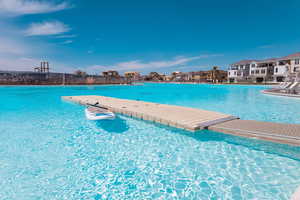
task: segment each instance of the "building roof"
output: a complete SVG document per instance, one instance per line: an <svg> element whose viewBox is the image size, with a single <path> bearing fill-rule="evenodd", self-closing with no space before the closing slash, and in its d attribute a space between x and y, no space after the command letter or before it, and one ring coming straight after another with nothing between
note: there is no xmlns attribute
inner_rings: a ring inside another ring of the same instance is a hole
<svg viewBox="0 0 300 200"><path fill-rule="evenodd" d="M298 53L291 54L287 56L281 58L278 60L284 60L296 58L300 58L300 52L296 52Z"/></svg>
<svg viewBox="0 0 300 200"><path fill-rule="evenodd" d="M102 71L105 72L119 72L115 70L109 70L107 71Z"/></svg>
<svg viewBox="0 0 300 200"><path fill-rule="evenodd" d="M278 58L270 58L262 60L257 60L257 63L264 63L275 62L279 60Z"/></svg>
<svg viewBox="0 0 300 200"><path fill-rule="evenodd" d="M257 60L243 60L236 62L231 65L237 65L250 64L252 62L259 61Z"/></svg>
<svg viewBox="0 0 300 200"><path fill-rule="evenodd" d="M275 62L281 60L287 60L291 59L300 58L300 52L296 52L298 53L291 54L287 56L279 58L271 58L260 60L243 60L236 62L230 65L241 65L250 64L252 62L262 63Z"/></svg>

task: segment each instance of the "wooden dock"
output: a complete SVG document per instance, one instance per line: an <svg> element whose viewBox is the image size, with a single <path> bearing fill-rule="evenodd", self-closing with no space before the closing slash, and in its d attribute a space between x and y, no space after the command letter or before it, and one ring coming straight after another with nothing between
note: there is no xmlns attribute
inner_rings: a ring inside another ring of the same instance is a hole
<svg viewBox="0 0 300 200"><path fill-rule="evenodd" d="M84 105L90 104L94 104L98 102L100 106L107 108L114 112L146 120L151 121L178 128L185 129L190 131L194 131L207 128L209 126L232 120L237 118L237 117L221 113L203 110L179 106L162 104L153 103L141 101L130 100L122 99L100 96L67 96L62 98L65 100L70 101Z"/></svg>
<svg viewBox="0 0 300 200"><path fill-rule="evenodd" d="M64 100L78 103L83 105L94 104L98 102L100 106L107 108L114 112L137 118L162 124L190 131L194 131L203 129L207 129L228 134L259 139L266 140L278 143L283 143L296 146L300 146L300 124L286 124L248 120L239 120L238 117L211 111L179 106L154 103L132 100L114 98L110 97L89 95L91 96L68 96L62 97Z"/></svg>
<svg viewBox="0 0 300 200"><path fill-rule="evenodd" d="M266 122L251 120L232 120L232 121L219 124L208 127L209 130L235 135L253 138L258 139L267 140L278 143L283 143L298 146L300 146L300 124L286 124L278 123Z"/></svg>

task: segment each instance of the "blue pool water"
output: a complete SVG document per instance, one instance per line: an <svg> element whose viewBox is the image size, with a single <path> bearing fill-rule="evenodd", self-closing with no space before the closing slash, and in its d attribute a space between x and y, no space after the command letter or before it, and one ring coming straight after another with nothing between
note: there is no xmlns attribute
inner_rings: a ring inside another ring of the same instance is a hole
<svg viewBox="0 0 300 200"><path fill-rule="evenodd" d="M187 106L233 114L245 119L292 123L300 123L300 101L296 99L283 98L264 95L258 92L265 87L257 86L195 85L163 84L147 84L143 86L63 86L0 87L0 199L196 199L242 199L275 200L288 199L300 182L300 148L241 138L208 131L192 133L122 116L113 121L90 122L85 119L83 107L62 101L60 97L64 95L72 95L95 94Z"/></svg>

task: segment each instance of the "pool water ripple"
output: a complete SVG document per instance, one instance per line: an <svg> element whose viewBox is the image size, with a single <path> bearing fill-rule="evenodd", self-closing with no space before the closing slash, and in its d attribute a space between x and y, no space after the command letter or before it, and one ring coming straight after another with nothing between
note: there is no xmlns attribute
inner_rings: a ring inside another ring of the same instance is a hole
<svg viewBox="0 0 300 200"><path fill-rule="evenodd" d="M10 87L0 88L1 103L0 108L0 199L182 199L232 199L287 200L300 183L300 148L293 147L231 136L210 131L192 133L119 115L116 121L91 122L85 119L83 107L61 101L60 95L88 94L90 91L101 94L106 92L123 98L125 90L129 98L134 99L144 86L145 96L139 97L147 101L151 97L154 102L181 104L186 104L193 107L203 105L203 101L191 96L188 91L185 97L180 97L176 99L161 99L153 94L164 92L165 88L156 92L158 85L147 85L139 87L136 92L129 90L127 86L101 86L84 90L85 87L46 87L46 91L38 87ZM225 85L206 95L216 97ZM244 92L257 96L256 89L246 88ZM172 92L164 94L164 98L172 95L175 86L165 85ZM229 89L225 89L224 93L234 93ZM215 109L220 108L222 103L218 103ZM243 94L242 89L238 88L239 94ZM259 118L265 115L259 113ZM216 86L203 86L209 88ZM273 120L266 118L267 122ZM255 116L251 114L247 117Z"/></svg>

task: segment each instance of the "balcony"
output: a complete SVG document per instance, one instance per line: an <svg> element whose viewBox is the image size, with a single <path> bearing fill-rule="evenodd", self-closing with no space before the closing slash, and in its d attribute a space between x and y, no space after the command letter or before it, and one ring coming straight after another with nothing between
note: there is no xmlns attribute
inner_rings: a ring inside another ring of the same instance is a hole
<svg viewBox="0 0 300 200"><path fill-rule="evenodd" d="M234 66L235 67L232 66L227 69L229 70L238 70L238 67Z"/></svg>
<svg viewBox="0 0 300 200"><path fill-rule="evenodd" d="M289 71L289 67L286 65L276 65L274 68L274 75L279 75L283 76L287 75L287 74Z"/></svg>
<svg viewBox="0 0 300 200"><path fill-rule="evenodd" d="M250 75L253 76L261 76L259 77L263 76L266 76L268 72L268 71L267 67L255 67L257 68L252 68L250 72Z"/></svg>

